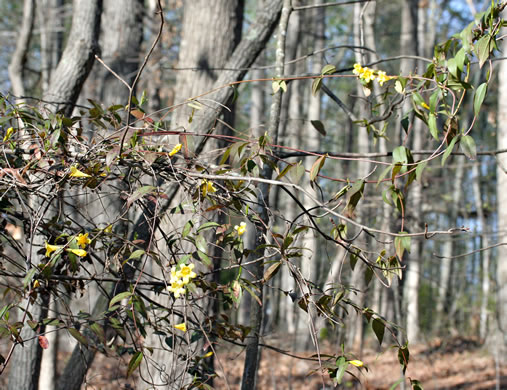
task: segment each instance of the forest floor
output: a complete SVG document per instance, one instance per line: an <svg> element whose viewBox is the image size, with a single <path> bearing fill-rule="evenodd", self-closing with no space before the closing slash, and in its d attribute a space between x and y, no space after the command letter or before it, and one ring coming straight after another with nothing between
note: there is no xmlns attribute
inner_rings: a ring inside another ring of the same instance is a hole
<svg viewBox="0 0 507 390"><path fill-rule="evenodd" d="M479 390L507 389L507 366L497 367L494 356L475 340L466 338L453 338L445 342L436 339L430 343L410 346L410 361L405 377L419 380L424 389L462 389ZM323 381L315 361L299 359L264 348L259 371L259 390L321 390ZM365 349L361 357L368 369L360 372L357 368L350 366L352 372L360 382L350 375L345 376L341 387L334 387L328 375L324 374L325 389L343 388L370 389L388 389L400 379L401 372L396 349L389 349L381 354L371 349ZM125 356L125 361L98 355L88 373L87 384L83 385L82 390L136 389L137 371L129 380L125 376L129 358ZM230 389L234 390L239 389L243 367L243 354L241 348L218 351L221 365L226 373L219 372L219 378L215 379L214 389L220 390L229 388L224 379L226 377ZM6 388L8 372L4 372L0 377L0 389ZM311 359L315 357L314 352L295 354ZM330 347L323 344L321 354L330 353Z"/></svg>

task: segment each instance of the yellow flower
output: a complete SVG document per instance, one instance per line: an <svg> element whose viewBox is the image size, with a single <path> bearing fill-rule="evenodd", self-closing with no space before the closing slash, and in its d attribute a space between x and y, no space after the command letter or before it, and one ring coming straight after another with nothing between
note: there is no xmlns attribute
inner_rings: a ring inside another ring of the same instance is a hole
<svg viewBox="0 0 507 390"><path fill-rule="evenodd" d="M71 172L70 177L87 178L91 177L90 175L83 172L79 170L74 166L73 166L70 168Z"/></svg>
<svg viewBox="0 0 507 390"><path fill-rule="evenodd" d="M354 74L359 76L359 75L363 73L364 71L362 67L359 63L355 63L354 66L353 74L354 72Z"/></svg>
<svg viewBox="0 0 507 390"><path fill-rule="evenodd" d="M386 76L386 72L382 71L378 71L378 74L377 79L381 87L383 84L391 79L391 77L390 76Z"/></svg>
<svg viewBox="0 0 507 390"><path fill-rule="evenodd" d="M174 325L174 329L175 328L184 332L188 331L187 330L186 323L182 323Z"/></svg>
<svg viewBox="0 0 507 390"><path fill-rule="evenodd" d="M181 150L182 146L182 144L180 143L176 145L175 145L171 151L170 153L169 151L169 156L173 156Z"/></svg>
<svg viewBox="0 0 507 390"><path fill-rule="evenodd" d="M429 110L431 108L424 102L422 102L421 105L422 107Z"/></svg>
<svg viewBox="0 0 507 390"><path fill-rule="evenodd" d="M234 226L234 228L237 232L239 237L245 233L246 229L246 224L245 222L241 222L239 226L238 225Z"/></svg>
<svg viewBox="0 0 507 390"><path fill-rule="evenodd" d="M181 279L177 280L171 281L171 285L167 288L169 292L173 293L173 294L175 298L179 298L180 296L185 294L186 290L184 287L184 282Z"/></svg>
<svg viewBox="0 0 507 390"><path fill-rule="evenodd" d="M91 241L88 237L88 233L84 233L86 234L79 234L77 237L77 243L83 250L89 243L90 245Z"/></svg>
<svg viewBox="0 0 507 390"><path fill-rule="evenodd" d="M9 127L6 131L6 133L3 139L4 142L8 140L12 135L14 131L13 127Z"/></svg>
<svg viewBox="0 0 507 390"><path fill-rule="evenodd" d="M72 253L80 257L83 257L87 255L87 252L85 250L81 249L67 249L67 251Z"/></svg>
<svg viewBox="0 0 507 390"><path fill-rule="evenodd" d="M37 288L40 287L40 283L39 280L35 280L33 283L33 288Z"/></svg>
<svg viewBox="0 0 507 390"><path fill-rule="evenodd" d="M203 354L203 358L207 358L213 355L213 353L214 352L210 351L204 355Z"/></svg>
<svg viewBox="0 0 507 390"><path fill-rule="evenodd" d="M46 257L50 257L51 253L56 251L62 248L61 246L51 245L50 244L46 242L45 245L46 252L45 255Z"/></svg>
<svg viewBox="0 0 507 390"><path fill-rule="evenodd" d="M209 193L213 193L217 191L212 182L205 179L203 179L201 185L201 189L203 197L204 197Z"/></svg>
<svg viewBox="0 0 507 390"><path fill-rule="evenodd" d="M191 263L192 264L186 265L182 265L180 271L179 270L179 275L185 285L189 283L191 279L195 278L197 276L195 272L193 272L193 269L195 265Z"/></svg>
<svg viewBox="0 0 507 390"><path fill-rule="evenodd" d="M352 360L350 361L349 362L349 363L357 367L363 367L364 365L364 363L362 361L358 360Z"/></svg>
<svg viewBox="0 0 507 390"><path fill-rule="evenodd" d="M368 83L371 81L375 80L375 76L373 70L367 67L365 67L364 69L363 67L363 72L361 73L360 78L364 80Z"/></svg>

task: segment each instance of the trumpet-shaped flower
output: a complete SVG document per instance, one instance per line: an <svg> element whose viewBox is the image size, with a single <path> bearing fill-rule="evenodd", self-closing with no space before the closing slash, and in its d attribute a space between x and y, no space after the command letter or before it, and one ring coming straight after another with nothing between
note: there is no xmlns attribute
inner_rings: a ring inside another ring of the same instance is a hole
<svg viewBox="0 0 507 390"><path fill-rule="evenodd" d="M365 67L364 69L363 67L363 72L361 73L360 78L364 80L368 83L371 81L375 80L375 75L373 70L367 67Z"/></svg>
<svg viewBox="0 0 507 390"><path fill-rule="evenodd" d="M67 251L72 253L80 257L84 257L88 254L87 253L85 250L81 249L67 249Z"/></svg>
<svg viewBox="0 0 507 390"><path fill-rule="evenodd" d="M92 176L79 170L74 166L73 165L70 169L71 172L70 177L84 178L88 178Z"/></svg>
<svg viewBox="0 0 507 390"><path fill-rule="evenodd" d="M204 198L208 193L213 193L217 191L218 190L214 187L213 182L203 179L201 185L201 191Z"/></svg>
<svg viewBox="0 0 507 390"><path fill-rule="evenodd" d="M186 323L182 323L174 325L174 329L175 328L183 332L186 332L187 330Z"/></svg>
<svg viewBox="0 0 507 390"><path fill-rule="evenodd" d="M392 79L391 78L391 77L386 75L386 72L384 71L378 71L378 74L377 79L381 87L384 83Z"/></svg>
<svg viewBox="0 0 507 390"><path fill-rule="evenodd" d="M86 234L79 234L76 239L77 240L77 244L83 249L89 244L91 243L91 241L88 237L88 233L84 233Z"/></svg>
<svg viewBox="0 0 507 390"><path fill-rule="evenodd" d="M349 363L357 367L363 367L364 365L364 363L362 361L358 360L352 360L350 361L349 362Z"/></svg>
<svg viewBox="0 0 507 390"><path fill-rule="evenodd" d="M182 144L180 143L176 145L175 145L171 151L169 152L169 156L173 156L181 150L182 146Z"/></svg>
<svg viewBox="0 0 507 390"><path fill-rule="evenodd" d="M52 253L62 248L61 246L53 245L52 245L47 242L45 244L46 253L45 254L46 257L50 257Z"/></svg>
<svg viewBox="0 0 507 390"><path fill-rule="evenodd" d="M169 292L173 293L173 294L175 298L179 298L180 296L185 294L186 290L184 287L184 283L183 280L179 279L172 282L171 281L171 285L167 288Z"/></svg>
<svg viewBox="0 0 507 390"><path fill-rule="evenodd" d="M358 76L364 72L362 71L364 71L362 67L359 63L355 63L354 66L354 68L353 73Z"/></svg>
<svg viewBox="0 0 507 390"><path fill-rule="evenodd" d="M193 269L195 265L191 263L192 264L180 266L182 267L181 268L179 272L179 275L185 285L189 283L191 279L195 278L197 276L195 272L193 272Z"/></svg>
<svg viewBox="0 0 507 390"><path fill-rule="evenodd" d="M237 225L234 226L234 228L237 232L239 237L245 233L246 229L246 224L245 222L241 222L239 226Z"/></svg>

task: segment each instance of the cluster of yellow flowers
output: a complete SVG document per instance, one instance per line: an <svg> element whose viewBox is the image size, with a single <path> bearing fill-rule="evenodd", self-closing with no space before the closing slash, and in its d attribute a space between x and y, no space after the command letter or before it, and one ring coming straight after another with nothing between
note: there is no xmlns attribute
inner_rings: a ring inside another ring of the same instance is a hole
<svg viewBox="0 0 507 390"><path fill-rule="evenodd" d="M87 253L85 249L87 245L91 243L91 241L88 237L88 233L83 234L79 234L76 238L77 244L83 249L78 249L66 248L67 251L72 253L80 257L83 257L87 255ZM56 245L52 245L47 242L45 244L46 253L45 254L46 257L50 257L53 252L63 249L63 247Z"/></svg>
<svg viewBox="0 0 507 390"><path fill-rule="evenodd" d="M239 237L245 233L247 227L245 222L241 222L239 226L237 225L234 226L234 228L237 232Z"/></svg>
<svg viewBox="0 0 507 390"><path fill-rule="evenodd" d="M172 267L171 272L170 286L167 288L169 292L173 293L174 297L178 298L186 292L185 286L194 278L197 276L195 272L193 272L194 264L190 263L192 264L187 265L183 264L179 266L179 271L176 267Z"/></svg>
<svg viewBox="0 0 507 390"><path fill-rule="evenodd" d="M387 76L385 71L376 71L367 67L362 67L359 63L355 63L353 73L359 77L360 79L364 80L368 83L377 79L381 87L386 82L392 79L392 76Z"/></svg>
<svg viewBox="0 0 507 390"><path fill-rule="evenodd" d="M201 186L201 190L203 198L204 196L205 198L208 193L215 193L217 190L212 181L209 181L205 179L202 179Z"/></svg>

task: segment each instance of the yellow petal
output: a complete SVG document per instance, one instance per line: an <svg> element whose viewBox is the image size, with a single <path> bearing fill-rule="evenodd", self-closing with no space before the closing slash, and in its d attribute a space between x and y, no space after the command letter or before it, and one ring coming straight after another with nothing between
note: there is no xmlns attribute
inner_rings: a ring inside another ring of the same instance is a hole
<svg viewBox="0 0 507 390"><path fill-rule="evenodd" d="M422 102L421 104L422 108L423 106L424 108L429 110L431 108L424 102Z"/></svg>
<svg viewBox="0 0 507 390"><path fill-rule="evenodd" d="M67 249L67 251L72 253L80 257L83 257L87 255L87 252L85 250L81 249Z"/></svg>
<svg viewBox="0 0 507 390"><path fill-rule="evenodd" d="M213 355L213 353L214 352L210 351L204 355L203 358L205 358L209 357Z"/></svg>
<svg viewBox="0 0 507 390"><path fill-rule="evenodd" d="M7 130L3 140L4 142L8 140L12 135L14 131L13 127L9 127Z"/></svg>
<svg viewBox="0 0 507 390"><path fill-rule="evenodd" d="M54 245L50 245L50 244L46 242L45 245L46 252L45 255L46 257L50 257L51 253L57 250L61 249L61 247L59 246Z"/></svg>
<svg viewBox="0 0 507 390"><path fill-rule="evenodd" d="M174 325L174 329L175 328L184 332L188 331L187 330L186 323L180 323L182 324L178 324Z"/></svg>
<svg viewBox="0 0 507 390"><path fill-rule="evenodd" d="M79 234L76 239L77 240L77 244L83 249L89 244L91 243L91 241L88 237L88 233L84 233L86 234Z"/></svg>
<svg viewBox="0 0 507 390"><path fill-rule="evenodd" d="M170 153L169 151L169 156L171 156L171 157L180 151L182 147L182 144L180 143L176 145L175 145L171 151Z"/></svg>
<svg viewBox="0 0 507 390"><path fill-rule="evenodd" d="M71 170L71 172L70 176L73 177L83 178L87 178L91 177L90 175L83 172L79 170L74 166L72 166L70 170Z"/></svg>
<svg viewBox="0 0 507 390"><path fill-rule="evenodd" d="M361 367L365 365L364 364L362 361L358 360L352 360L350 361L349 362L349 363L357 367Z"/></svg>

